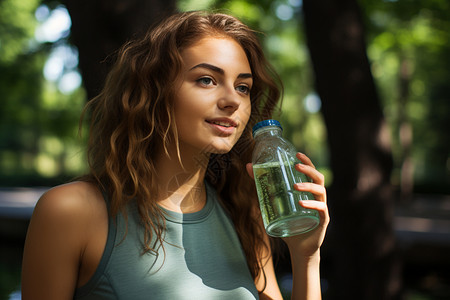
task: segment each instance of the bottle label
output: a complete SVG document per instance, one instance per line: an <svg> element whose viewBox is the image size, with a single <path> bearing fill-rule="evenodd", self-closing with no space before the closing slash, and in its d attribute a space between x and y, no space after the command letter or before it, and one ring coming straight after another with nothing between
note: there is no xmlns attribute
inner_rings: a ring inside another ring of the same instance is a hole
<svg viewBox="0 0 450 300"><path fill-rule="evenodd" d="M283 162L271 162L253 165L253 171L255 176L255 180L261 211L265 227L269 234L275 236L284 236L291 235L291 231L300 230L293 227L302 225L298 219L303 216L314 217L318 220L318 216L317 211L305 209L299 205L299 200L305 200L314 199L310 193L299 192L293 188L294 183L305 182L307 179L305 175L295 170L296 161L286 160ZM285 226L278 227L276 230L280 230L283 232L270 232L269 228L275 223L284 222Z"/></svg>

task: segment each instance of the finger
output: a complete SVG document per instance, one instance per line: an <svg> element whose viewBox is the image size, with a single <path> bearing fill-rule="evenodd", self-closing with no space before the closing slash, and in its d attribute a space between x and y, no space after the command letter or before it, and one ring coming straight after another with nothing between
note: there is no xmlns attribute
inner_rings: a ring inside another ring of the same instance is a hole
<svg viewBox="0 0 450 300"><path fill-rule="evenodd" d="M299 201L299 203L303 208L308 209L313 209L317 211L318 211L320 218L323 223L324 224L328 224L330 220L330 218L328 209L327 205L323 202L316 201L312 200L302 200L304 201Z"/></svg>
<svg viewBox="0 0 450 300"><path fill-rule="evenodd" d="M300 163L295 165L296 170L303 173L312 179L313 182L320 185L324 185L325 181L324 175L312 166L304 164L300 164Z"/></svg>
<svg viewBox="0 0 450 300"><path fill-rule="evenodd" d="M309 157L304 154L305 153L298 152L296 155L296 156L303 164L308 165L314 168L315 168L314 164L312 162Z"/></svg>
<svg viewBox="0 0 450 300"><path fill-rule="evenodd" d="M246 167L247 172L252 179L254 179L254 175L252 165L252 163L248 163L247 162Z"/></svg>
<svg viewBox="0 0 450 300"><path fill-rule="evenodd" d="M327 203L326 202L326 190L324 186L322 185L317 184L313 183L298 183L294 184L294 189L301 192L309 192L313 194L315 198L316 202L319 201Z"/></svg>

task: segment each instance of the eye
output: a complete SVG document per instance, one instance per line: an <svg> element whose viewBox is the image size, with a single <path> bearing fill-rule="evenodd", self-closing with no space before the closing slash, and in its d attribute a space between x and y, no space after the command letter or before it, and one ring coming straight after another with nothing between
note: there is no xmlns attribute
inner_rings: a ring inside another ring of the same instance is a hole
<svg viewBox="0 0 450 300"><path fill-rule="evenodd" d="M236 89L237 91L246 95L248 95L250 92L250 88L246 85L240 85L236 87Z"/></svg>
<svg viewBox="0 0 450 300"><path fill-rule="evenodd" d="M203 86L209 86L213 84L214 84L213 79L209 77L203 77L198 79L195 81Z"/></svg>

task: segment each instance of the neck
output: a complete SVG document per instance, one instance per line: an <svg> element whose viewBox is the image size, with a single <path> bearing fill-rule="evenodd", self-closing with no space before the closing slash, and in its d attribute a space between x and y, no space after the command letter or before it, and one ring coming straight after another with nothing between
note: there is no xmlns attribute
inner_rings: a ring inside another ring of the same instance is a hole
<svg viewBox="0 0 450 300"><path fill-rule="evenodd" d="M197 153L189 155L183 154L179 158L176 152L167 154L163 151L160 151L156 163L159 190L158 201L161 206L169 210L182 213L190 213L198 211L202 209L206 202L206 195L204 179L209 158L209 155L202 153Z"/></svg>

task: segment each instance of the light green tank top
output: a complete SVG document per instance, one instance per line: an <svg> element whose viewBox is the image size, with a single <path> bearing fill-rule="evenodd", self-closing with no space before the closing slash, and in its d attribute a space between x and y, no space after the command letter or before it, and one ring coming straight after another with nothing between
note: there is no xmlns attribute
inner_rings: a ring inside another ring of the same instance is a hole
<svg viewBox="0 0 450 300"><path fill-rule="evenodd" d="M164 247L159 247L158 256L148 253L142 255L143 229L140 225L136 206L132 204L128 209L128 231L126 238L122 241L125 230L125 220L121 214L117 215L116 224L110 219L107 241L104 252L96 272L87 284L76 290L74 299L90 300L99 299L106 300L113 299L148 300L159 299L163 300L180 299L258 299L258 294L246 262L245 256L231 220L224 211L218 200L214 189L207 184L207 203L201 211L189 214L182 214L166 211L166 233Z"/></svg>

